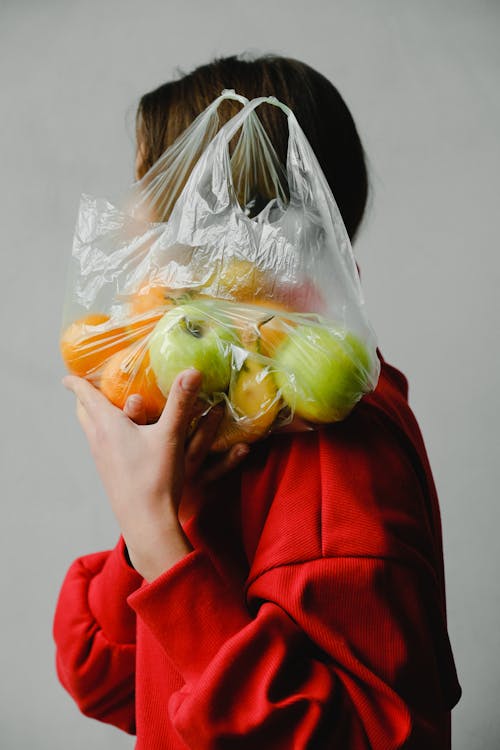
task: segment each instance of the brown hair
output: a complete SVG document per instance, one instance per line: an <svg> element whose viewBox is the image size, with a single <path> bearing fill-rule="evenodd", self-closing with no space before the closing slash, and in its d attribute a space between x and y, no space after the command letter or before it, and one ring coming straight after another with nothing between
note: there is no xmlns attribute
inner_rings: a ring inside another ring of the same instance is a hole
<svg viewBox="0 0 500 750"><path fill-rule="evenodd" d="M349 235L353 239L363 217L368 195L368 177L363 149L352 116L336 88L322 75L307 65L297 60L275 56L266 56L251 60L234 56L215 60L174 81L167 83L144 95L138 106L136 126L140 154L137 177L141 178L191 122L225 89L232 89L250 99L259 96L275 96L291 108L316 154L337 202ZM264 104L259 109L259 116L283 165L286 161L288 134L282 113L274 107ZM224 101L219 110L220 122L224 123L238 111L241 105L231 101Z"/></svg>

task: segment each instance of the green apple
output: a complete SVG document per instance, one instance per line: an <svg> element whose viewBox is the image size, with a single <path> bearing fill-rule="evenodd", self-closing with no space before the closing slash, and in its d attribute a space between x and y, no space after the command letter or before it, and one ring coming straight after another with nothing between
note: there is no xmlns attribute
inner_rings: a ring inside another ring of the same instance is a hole
<svg viewBox="0 0 500 750"><path fill-rule="evenodd" d="M149 346L150 362L159 387L166 398L176 377L182 371L189 368L195 368L203 374L201 394L209 397L216 393L221 393L227 390L230 381L232 361L232 344L237 344L238 340L228 319L210 302L199 301L179 305L168 311L157 323L151 335Z"/></svg>
<svg viewBox="0 0 500 750"><path fill-rule="evenodd" d="M274 358L276 368L275 379L283 399L299 417L315 423L328 423L344 419L364 393L370 391L370 358L363 344L354 334L334 327L316 324L318 325L300 325L291 331L275 351Z"/></svg>

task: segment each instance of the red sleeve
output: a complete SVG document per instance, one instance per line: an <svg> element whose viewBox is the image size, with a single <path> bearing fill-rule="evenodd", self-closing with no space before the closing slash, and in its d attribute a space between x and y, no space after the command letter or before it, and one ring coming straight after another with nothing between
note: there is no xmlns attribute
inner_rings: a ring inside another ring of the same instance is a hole
<svg viewBox="0 0 500 750"><path fill-rule="evenodd" d="M116 726L130 733L135 733L134 698L135 649L135 615L127 603L127 597L142 584L142 577L126 563L124 552L124 544L122 538L114 550L86 556L76 560L70 568L63 583L56 608L53 631L56 644L56 663L59 679L84 714Z"/></svg>
<svg viewBox="0 0 500 750"><path fill-rule="evenodd" d="M276 750L338 748L342 750L387 750L403 747L433 750L448 748L448 714L442 705L436 664L432 660L433 649L430 620L420 603L433 603L421 595L423 582L411 570L387 560L364 558L327 558L273 568L260 575L248 588L247 598L222 580L206 554L196 549L161 576L129 597L129 602L154 635L185 680L185 686L172 696L168 709L173 724L187 746L197 750L217 750L224 746L252 750L257 747Z"/></svg>

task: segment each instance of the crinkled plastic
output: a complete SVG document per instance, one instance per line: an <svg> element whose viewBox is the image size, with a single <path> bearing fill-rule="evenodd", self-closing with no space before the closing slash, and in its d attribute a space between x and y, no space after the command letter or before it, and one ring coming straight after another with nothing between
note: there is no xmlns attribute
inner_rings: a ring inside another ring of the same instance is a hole
<svg viewBox="0 0 500 750"><path fill-rule="evenodd" d="M272 96L249 100L227 90L202 113L129 192L122 208L86 195L82 196L74 239L60 348L68 370L93 381L111 401L122 409L129 394L142 394L149 422L157 420L176 374L190 366L203 372L202 395L208 407L222 400L227 408L213 449L223 450L237 442L258 440L276 428L301 429L344 419L364 395L375 388L379 373L375 334L365 314L363 298L349 238L333 196L312 149L291 110ZM286 168L282 166L255 110L264 102L281 108L290 133ZM227 98L241 104L241 110L220 128L218 106Z"/></svg>

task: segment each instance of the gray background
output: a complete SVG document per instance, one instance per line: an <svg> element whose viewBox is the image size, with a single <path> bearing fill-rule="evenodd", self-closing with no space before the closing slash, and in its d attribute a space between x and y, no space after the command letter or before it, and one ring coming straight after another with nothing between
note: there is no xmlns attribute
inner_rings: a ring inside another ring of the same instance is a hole
<svg viewBox="0 0 500 750"><path fill-rule="evenodd" d="M2 508L0 529L1 583L0 745L7 750L131 748L134 741L114 729L82 717L57 682L53 666L52 617L59 586L69 563L78 555L112 546L118 533L74 414L73 398L62 388L58 341L65 273L80 191L110 197L130 182L133 165L133 114L139 94L169 79L177 66L187 71L218 54L271 51L301 58L328 76L340 89L353 112L370 159L374 199L355 249L361 268L368 309L387 359L402 368L410 378L412 403L425 436L441 500L448 593L449 627L464 695L454 714L455 750L492 750L500 745L500 719L497 711L500 667L498 570L498 326L496 298L499 281L498 245L500 149L499 57L500 5L493 0L376 0L208 2L131 1L38 2L0 2L1 183L0 187L1 287Z"/></svg>

